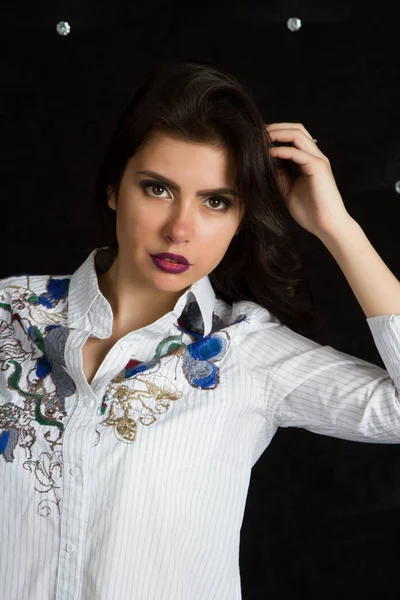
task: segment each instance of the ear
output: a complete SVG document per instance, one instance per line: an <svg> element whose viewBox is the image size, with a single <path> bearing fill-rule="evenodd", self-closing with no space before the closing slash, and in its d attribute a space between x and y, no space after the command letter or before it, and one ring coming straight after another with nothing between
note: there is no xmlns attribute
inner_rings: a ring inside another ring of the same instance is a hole
<svg viewBox="0 0 400 600"><path fill-rule="evenodd" d="M108 186L107 189L107 201L108 205L111 209L116 210L116 207L115 194L112 190L111 186Z"/></svg>

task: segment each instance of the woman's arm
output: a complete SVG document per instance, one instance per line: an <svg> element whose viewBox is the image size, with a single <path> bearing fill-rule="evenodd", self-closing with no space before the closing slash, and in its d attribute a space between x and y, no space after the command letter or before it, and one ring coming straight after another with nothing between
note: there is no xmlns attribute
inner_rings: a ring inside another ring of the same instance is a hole
<svg viewBox="0 0 400 600"><path fill-rule="evenodd" d="M367 318L385 315L400 315L400 283L381 258L369 241L360 225L350 217L347 224L341 223L340 228L333 230L328 234L320 235L318 237L335 259L344 274Z"/></svg>

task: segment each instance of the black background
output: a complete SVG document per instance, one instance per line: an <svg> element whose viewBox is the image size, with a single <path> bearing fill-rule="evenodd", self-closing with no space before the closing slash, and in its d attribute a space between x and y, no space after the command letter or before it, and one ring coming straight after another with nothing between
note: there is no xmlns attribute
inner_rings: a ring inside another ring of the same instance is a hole
<svg viewBox="0 0 400 600"><path fill-rule="evenodd" d="M117 118L133 94L159 63L169 58L207 60L229 71L253 91L266 123L303 122L330 162L346 207L396 277L400 275L399 247L400 197L394 186L400 179L399 9L397 3L323 2L316 0L293 2L286 0L197 3L185 2L97 2L93 0L28 2L24 0L1 4L1 159L0 163L1 243L0 278L16 273L59 274L73 273L93 248L102 245L91 197L96 172ZM386 597L398 593L400 513L400 446L350 442L293 429L280 429L253 469L241 536L240 564L243 600L293 598L296 593L312 598ZM322 318L320 331L314 340L384 367L362 310L336 262L319 240L305 231L301 237L306 253L312 290ZM63 19L71 25L70 35L60 37L55 26ZM301 19L302 27L293 33L286 25L290 17Z"/></svg>

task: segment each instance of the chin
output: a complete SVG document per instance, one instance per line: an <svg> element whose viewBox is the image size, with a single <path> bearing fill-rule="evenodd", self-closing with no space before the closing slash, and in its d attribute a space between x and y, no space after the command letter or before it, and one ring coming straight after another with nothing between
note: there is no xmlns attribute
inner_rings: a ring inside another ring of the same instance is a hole
<svg viewBox="0 0 400 600"><path fill-rule="evenodd" d="M173 274L163 273L162 272L153 279L153 285L161 291L170 292L178 292L189 287L193 282L193 278L190 278L190 280L182 278L181 276L177 276Z"/></svg>

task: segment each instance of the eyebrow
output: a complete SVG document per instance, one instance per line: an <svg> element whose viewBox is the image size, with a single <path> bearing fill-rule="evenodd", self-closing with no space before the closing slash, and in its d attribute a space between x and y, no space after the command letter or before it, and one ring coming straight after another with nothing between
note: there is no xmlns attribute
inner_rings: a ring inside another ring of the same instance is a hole
<svg viewBox="0 0 400 600"><path fill-rule="evenodd" d="M180 192L181 190L180 186L171 180L160 174L154 171L148 170L137 171L137 174L144 174L152 176L160 181L160 183L165 184L174 190ZM200 190L196 193L196 196L207 196L211 194L226 194L234 196L238 196L238 194L235 190L228 188L214 188L216 189Z"/></svg>

